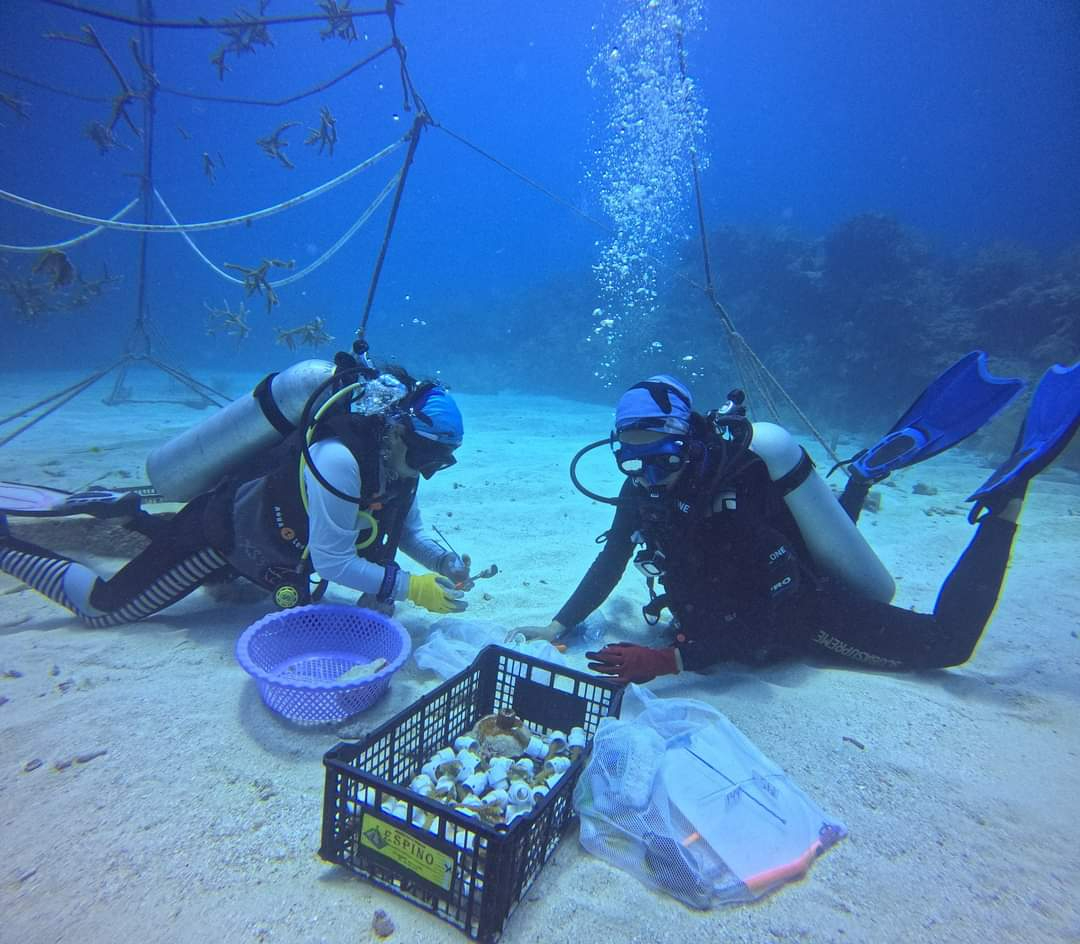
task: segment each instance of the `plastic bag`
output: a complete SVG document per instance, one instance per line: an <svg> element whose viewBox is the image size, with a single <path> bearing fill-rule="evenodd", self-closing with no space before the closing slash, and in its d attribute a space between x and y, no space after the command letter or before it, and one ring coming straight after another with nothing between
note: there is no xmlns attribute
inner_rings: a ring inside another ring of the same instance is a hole
<svg viewBox="0 0 1080 944"><path fill-rule="evenodd" d="M580 842L590 852L631 873L650 886L668 893L699 909L754 900L786 882L804 876L815 858L847 834L844 825L830 818L719 712L707 704L687 699L661 699L639 686L629 685L623 699L620 719L603 718L592 743L592 752L575 789L574 802L581 819Z"/></svg>
<svg viewBox="0 0 1080 944"><path fill-rule="evenodd" d="M564 666L566 661L561 652L546 640L526 641L523 636L518 641L506 642L507 629L494 623L452 617L442 619L433 624L426 642L414 649L414 657L419 668L434 672L444 680L470 666L482 648L491 644L497 644Z"/></svg>

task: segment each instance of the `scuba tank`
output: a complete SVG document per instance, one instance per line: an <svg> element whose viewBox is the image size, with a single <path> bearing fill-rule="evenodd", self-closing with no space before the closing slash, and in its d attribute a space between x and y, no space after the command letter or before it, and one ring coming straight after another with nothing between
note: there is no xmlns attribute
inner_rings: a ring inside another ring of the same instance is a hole
<svg viewBox="0 0 1080 944"><path fill-rule="evenodd" d="M313 392L333 376L336 364L324 360L310 359L293 365L282 372L267 375L248 396L235 400L223 409L154 450L146 460L147 473L154 488L168 501L185 502L210 489L226 474L265 449L277 444L295 429Z"/></svg>
<svg viewBox="0 0 1080 944"><path fill-rule="evenodd" d="M749 448L765 462L771 480L783 486L785 504L792 513L813 560L824 572L840 579L861 595L883 603L890 603L895 591L894 580L825 482L816 472L809 457L786 430L772 423L754 422Z"/></svg>

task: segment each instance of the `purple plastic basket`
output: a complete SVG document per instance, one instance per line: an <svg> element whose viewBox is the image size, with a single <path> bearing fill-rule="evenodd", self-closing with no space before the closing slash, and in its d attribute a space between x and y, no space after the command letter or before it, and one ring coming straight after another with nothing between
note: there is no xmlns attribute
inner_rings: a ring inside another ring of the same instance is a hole
<svg viewBox="0 0 1080 944"><path fill-rule="evenodd" d="M309 725L342 721L370 707L383 695L394 672L404 664L412 649L409 635L399 623L378 613L356 607L323 604L299 607L272 613L252 624L240 637L235 649L239 663L255 680L264 703L276 713L298 724ZM370 676L354 681L336 681L340 676L356 666L382 657L388 664Z"/></svg>

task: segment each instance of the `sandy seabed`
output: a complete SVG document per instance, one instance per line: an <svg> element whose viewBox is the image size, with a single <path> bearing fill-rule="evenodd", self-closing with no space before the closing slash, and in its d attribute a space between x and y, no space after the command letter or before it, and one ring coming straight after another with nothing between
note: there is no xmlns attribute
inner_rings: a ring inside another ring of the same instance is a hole
<svg viewBox="0 0 1080 944"><path fill-rule="evenodd" d="M697 913L584 852L572 829L511 917L502 939L508 942L979 942L1072 942L1080 940L1080 580L1080 476L1053 468L1031 488L1002 601L972 661L958 669L897 676L795 662L759 671L730 665L651 683L655 694L698 698L718 708L851 833L800 881L754 905ZM54 604L0 577L0 942L354 942L372 939L371 913L384 908L398 926L392 941L465 941L460 931L318 859L324 752L343 737L360 737L440 682L409 661L378 706L333 730L295 728L269 712L233 654L238 634L270 609L266 599L244 591L227 600L204 590L142 624L106 630L87 630ZM604 407L533 395L460 395L468 433L456 466L421 486L423 516L480 566L497 562L500 573L473 590L468 615L503 625L546 624L590 563L611 511L575 492L567 478L567 462L579 446L606 435L611 415ZM102 405L111 377L0 450L0 479L71 488L144 483L146 454L205 414L170 403ZM991 458L958 448L881 485L882 507L859 525L898 580L897 604L926 610L971 533L963 497L989 473ZM122 562L116 528L83 518L45 521L11 519L17 535L63 550L109 574ZM646 589L632 568L602 611L620 637L645 643L649 634L638 613ZM0 378L0 416L75 381L75 375L6 375ZM581 473L598 490L614 493L619 475L601 455L583 461ZM397 614L418 646L436 617L404 603ZM133 374L135 395L178 396L153 377ZM584 644L568 651L570 664L584 669ZM106 752L58 771L56 763ZM236 377L233 392L250 388L252 377ZM331 591L330 599L351 603L354 594ZM921 481L938 494L912 493Z"/></svg>

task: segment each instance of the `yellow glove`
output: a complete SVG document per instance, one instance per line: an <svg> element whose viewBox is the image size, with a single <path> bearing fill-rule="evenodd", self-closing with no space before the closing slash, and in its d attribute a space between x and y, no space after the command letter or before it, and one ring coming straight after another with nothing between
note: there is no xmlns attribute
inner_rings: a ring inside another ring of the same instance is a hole
<svg viewBox="0 0 1080 944"><path fill-rule="evenodd" d="M434 573L426 573L421 575L410 575L407 594L408 601L435 613L450 613L464 611L467 604L462 598L464 593L455 589L452 580Z"/></svg>

